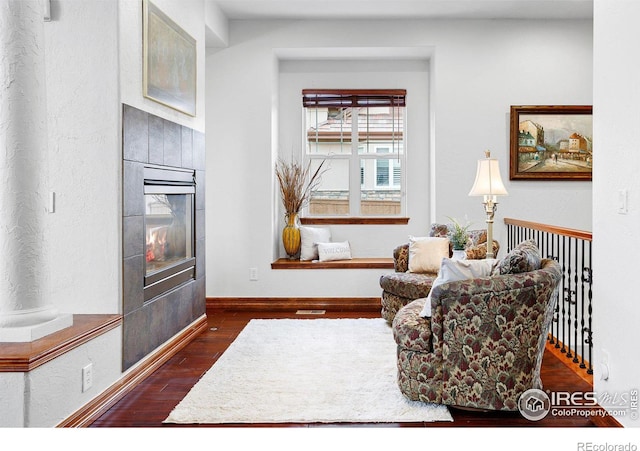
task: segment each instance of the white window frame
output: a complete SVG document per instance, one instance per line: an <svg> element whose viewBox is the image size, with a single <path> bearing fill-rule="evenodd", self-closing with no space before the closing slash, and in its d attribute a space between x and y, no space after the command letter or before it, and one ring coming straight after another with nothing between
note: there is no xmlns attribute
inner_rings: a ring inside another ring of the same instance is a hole
<svg viewBox="0 0 640 451"><path fill-rule="evenodd" d="M352 121L351 136L350 143L344 143L350 146L350 152L342 154L315 154L309 151L307 137L306 109L303 105L302 111L303 121L303 163L305 167L313 160L321 160L326 159L330 167L330 160L349 160L349 214L345 217L377 217L372 215L362 215L361 210L362 192L364 188L361 183L361 164L367 160L373 160L386 159L390 160L390 178L395 179L395 165L392 160L398 161L400 166L400 184L381 187L377 186L376 164L374 164L374 189L394 190L399 189L400 193L400 212L395 215L384 215L380 217L403 217L407 215L406 194L407 164L407 137L407 107L403 106L401 110L404 115L402 122L403 126L401 144L402 152L394 151L392 141L387 144L375 143L368 144L381 148L385 147L391 149L390 153L379 153L375 152L363 153L358 152L360 147L358 128L358 121ZM304 212L304 217L317 218L326 217L322 215L312 215L307 207ZM365 164L365 185L366 183L366 162ZM351 117L357 117L354 111ZM350 107L354 109L367 107Z"/></svg>
<svg viewBox="0 0 640 451"><path fill-rule="evenodd" d="M402 189L402 167L400 159L394 154L392 154L389 146L376 145L376 162L374 174L375 185L376 189L385 190L383 189L391 190ZM380 185L378 182L378 161L384 161L384 160L388 161L389 165L387 169L388 173L388 179L389 183L385 185ZM396 171L398 168L400 172L400 183L396 183ZM386 150L386 152L381 152L382 148Z"/></svg>

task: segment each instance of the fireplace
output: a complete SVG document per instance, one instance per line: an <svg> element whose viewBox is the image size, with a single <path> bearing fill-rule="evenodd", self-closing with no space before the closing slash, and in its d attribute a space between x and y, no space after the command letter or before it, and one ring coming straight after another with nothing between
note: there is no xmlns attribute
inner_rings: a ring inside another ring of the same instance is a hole
<svg viewBox="0 0 640 451"><path fill-rule="evenodd" d="M147 301L184 283L195 279L195 239L194 235L195 215L194 197L195 193L195 171L160 167L144 167L144 248L145 252L144 287L144 300Z"/></svg>
<svg viewBox="0 0 640 451"><path fill-rule="evenodd" d="M127 105L123 105L122 129L122 278L123 344L122 366L125 371L153 352L206 315L205 212L205 133Z"/></svg>

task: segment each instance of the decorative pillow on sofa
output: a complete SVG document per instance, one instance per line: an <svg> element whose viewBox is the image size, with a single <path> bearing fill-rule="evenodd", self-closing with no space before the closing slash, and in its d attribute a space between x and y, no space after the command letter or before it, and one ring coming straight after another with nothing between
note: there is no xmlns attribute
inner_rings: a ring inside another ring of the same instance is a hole
<svg viewBox="0 0 640 451"><path fill-rule="evenodd" d="M321 262L325 261L348 260L352 258L351 256L350 245L348 241L343 242L327 243L317 242L319 258Z"/></svg>
<svg viewBox="0 0 640 451"><path fill-rule="evenodd" d="M449 233L450 233L449 226L445 224L437 223L432 223L430 226L429 236L432 237L448 237Z"/></svg>
<svg viewBox="0 0 640 451"><path fill-rule="evenodd" d="M536 270L540 268L541 264L541 254L534 240L525 240L509 251L504 258L499 261L494 270L494 274L502 275L503 274L514 274Z"/></svg>
<svg viewBox="0 0 640 451"><path fill-rule="evenodd" d="M317 243L322 242L331 242L331 234L329 229L325 228L301 226L300 228L301 242L300 260L314 260L319 258Z"/></svg>
<svg viewBox="0 0 640 451"><path fill-rule="evenodd" d="M449 239L442 237L419 237L409 236L409 248L408 271L414 273L437 273L440 267L442 259L449 257Z"/></svg>
<svg viewBox="0 0 640 451"><path fill-rule="evenodd" d="M436 286L446 283L456 281L491 276L494 268L498 260L494 259L468 260L453 260L449 258L443 258L438 276L433 282L420 316L427 317L431 317L431 294Z"/></svg>

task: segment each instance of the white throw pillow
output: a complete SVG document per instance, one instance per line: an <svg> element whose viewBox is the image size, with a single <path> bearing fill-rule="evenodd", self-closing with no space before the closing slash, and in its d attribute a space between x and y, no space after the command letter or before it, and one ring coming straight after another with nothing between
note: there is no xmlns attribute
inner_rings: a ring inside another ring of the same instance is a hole
<svg viewBox="0 0 640 451"><path fill-rule="evenodd" d="M317 243L322 242L331 242L331 234L329 228L325 228L301 226L300 228L301 242L300 260L314 260L319 258Z"/></svg>
<svg viewBox="0 0 640 451"><path fill-rule="evenodd" d="M438 276L434 281L423 308L420 314L421 317L431 317L431 294L436 286L449 282L490 276L494 267L498 260L494 259L462 260L455 260L448 258L443 258Z"/></svg>
<svg viewBox="0 0 640 451"><path fill-rule="evenodd" d="M319 261L323 262L325 261L348 260L352 258L351 256L350 245L348 241L343 242L327 243L323 243L319 242L317 245L318 247Z"/></svg>
<svg viewBox="0 0 640 451"><path fill-rule="evenodd" d="M444 237L419 237L409 236L409 248L408 271L414 273L434 273L438 272L443 258L449 257L449 239Z"/></svg>

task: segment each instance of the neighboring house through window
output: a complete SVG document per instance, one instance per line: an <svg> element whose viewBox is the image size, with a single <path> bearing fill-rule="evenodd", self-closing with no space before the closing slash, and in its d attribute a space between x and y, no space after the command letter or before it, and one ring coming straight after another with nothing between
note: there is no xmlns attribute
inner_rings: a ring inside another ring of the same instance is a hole
<svg viewBox="0 0 640 451"><path fill-rule="evenodd" d="M404 189L405 185L406 156L404 143L405 123L406 90L308 90L302 92L305 115L304 133L306 138L305 165L310 163L312 174L324 159L326 169L317 190L312 194L305 216L401 216L406 214Z"/></svg>

